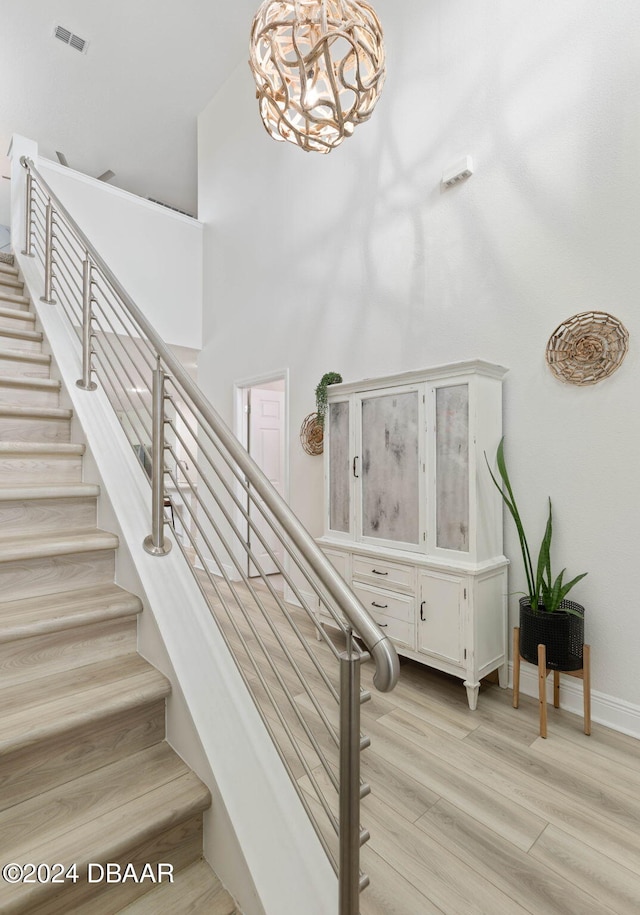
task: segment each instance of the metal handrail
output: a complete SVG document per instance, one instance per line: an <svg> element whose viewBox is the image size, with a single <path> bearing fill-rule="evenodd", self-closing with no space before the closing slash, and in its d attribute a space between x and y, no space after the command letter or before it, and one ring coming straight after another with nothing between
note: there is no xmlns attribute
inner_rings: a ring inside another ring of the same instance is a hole
<svg viewBox="0 0 640 915"><path fill-rule="evenodd" d="M163 557L172 547L163 532L168 521L165 475L179 491L177 475L165 466L165 454L171 455L178 468L179 457L171 442L165 442L166 428L188 457L204 492L215 506L217 521L193 480L183 474L205 524L182 496L190 522L184 531L190 557L179 537L175 540L191 563L195 555L206 571L205 552L219 566L216 574L205 572L215 596L215 607L192 566L192 570L214 616L226 615L229 631L220 623L220 630L324 848L339 877L340 915L358 915L358 893L369 881L359 873L359 848L369 835L359 825L359 804L370 788L361 784L359 754L369 743L360 733L360 703L368 697L360 691L360 663L370 657L375 665L374 686L383 692L394 688L400 670L395 649L287 505L128 294L30 159L21 160L28 174L24 254L41 258L44 269L45 303L54 304L54 285L63 311L82 344L82 376L76 383L85 390L96 389L94 361L113 407L134 420L138 433L122 425L132 446L142 430L146 441L135 446L142 463L141 449L151 459L151 533L143 544L149 553ZM282 596L277 593L240 528L242 523L263 549L316 628L316 633L340 664L340 683L335 686L305 639ZM339 651L328 636L282 560L277 558L241 497L245 497L279 539L306 583L346 637L346 651ZM251 684L255 677L288 740L329 822L339 835L339 855L334 855ZM339 748L339 776L298 706L285 678L293 672L332 746ZM252 564L303 651L299 659L293 656L246 570ZM297 728L317 754L324 776L339 793L339 809L336 817L295 734ZM319 684L340 706L340 722L337 731L305 681L304 665L309 662ZM240 583L268 626L265 643L238 589ZM152 408L142 401L135 379L147 385L152 378ZM272 637L289 673L281 673L267 644ZM278 708L278 690L292 707L293 719L290 723ZM234 647L235 638L250 664L245 672ZM231 563L231 578L220 561L219 544ZM236 608L249 629L249 642L237 624ZM178 419L195 445L197 455L178 427ZM44 241L40 245L38 217L44 225ZM249 564L243 571L237 549ZM228 530L236 550L225 538ZM47 212L36 203L42 198ZM190 423L182 407L193 417ZM167 414L167 403L175 416Z"/></svg>
<svg viewBox="0 0 640 915"><path fill-rule="evenodd" d="M257 466L208 400L139 309L98 252L70 215L67 210L30 159L26 159L24 164L35 175L59 213L72 225L77 236L95 264L108 279L110 283L173 375L204 417L297 548L314 570L320 580L366 647L375 664L374 685L381 692L393 690L398 678L399 665L396 651L388 637L381 633L378 626L340 576L282 497L278 494L262 471Z"/></svg>

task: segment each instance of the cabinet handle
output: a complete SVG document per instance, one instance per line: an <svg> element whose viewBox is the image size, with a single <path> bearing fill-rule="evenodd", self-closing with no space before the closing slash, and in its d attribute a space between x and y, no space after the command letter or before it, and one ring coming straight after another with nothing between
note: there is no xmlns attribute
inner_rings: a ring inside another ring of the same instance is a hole
<svg viewBox="0 0 640 915"><path fill-rule="evenodd" d="M426 621L423 610L425 606L426 601L422 601L420 605L420 617L421 621Z"/></svg>
<svg viewBox="0 0 640 915"><path fill-rule="evenodd" d="M388 624L381 624L379 623L377 624L379 628L387 628L388 626Z"/></svg>
<svg viewBox="0 0 640 915"><path fill-rule="evenodd" d="M384 609L388 608L388 605L381 605L375 602L372 602L372 606L380 609Z"/></svg>
<svg viewBox="0 0 640 915"><path fill-rule="evenodd" d="M358 478L359 476L357 472L356 471L358 456L356 455L353 460L353 473L354 477Z"/></svg>
<svg viewBox="0 0 640 915"><path fill-rule="evenodd" d="M379 571L375 568L371 570L372 572L373 573L382 576L388 576L389 573L387 572Z"/></svg>

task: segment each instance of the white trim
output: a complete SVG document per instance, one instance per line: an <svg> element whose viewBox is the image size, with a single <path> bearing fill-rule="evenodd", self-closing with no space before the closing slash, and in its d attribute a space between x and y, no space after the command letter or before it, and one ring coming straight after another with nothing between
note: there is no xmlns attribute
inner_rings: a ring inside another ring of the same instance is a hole
<svg viewBox="0 0 640 915"><path fill-rule="evenodd" d="M607 694L592 690L591 695L591 716L593 721L640 740L640 706L630 703ZM583 716L583 698L582 681L561 675L560 707L581 717ZM538 699L538 678L537 667L522 661L520 671L520 693ZM552 706L549 710L549 731L553 730L553 679L549 676L547 684L547 702ZM509 662L509 687L513 688L513 662Z"/></svg>

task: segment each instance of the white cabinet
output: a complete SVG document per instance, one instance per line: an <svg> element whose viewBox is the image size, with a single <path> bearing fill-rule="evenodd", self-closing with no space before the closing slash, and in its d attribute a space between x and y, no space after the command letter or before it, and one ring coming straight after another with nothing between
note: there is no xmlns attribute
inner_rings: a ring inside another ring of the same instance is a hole
<svg viewBox="0 0 640 915"><path fill-rule="evenodd" d="M502 686L507 684L506 560L502 553L502 503L486 468L484 453L493 458L502 433L502 367L477 360L393 376L330 386L325 431L325 532L320 545L384 632L393 639L400 653L464 679L471 708L475 708L480 679L497 668Z"/></svg>

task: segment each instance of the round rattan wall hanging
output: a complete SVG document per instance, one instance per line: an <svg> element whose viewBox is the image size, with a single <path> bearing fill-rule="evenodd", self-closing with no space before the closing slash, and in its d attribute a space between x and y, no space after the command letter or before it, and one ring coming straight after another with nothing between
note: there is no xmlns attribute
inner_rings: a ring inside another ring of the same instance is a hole
<svg viewBox="0 0 640 915"><path fill-rule="evenodd" d="M317 411L306 416L302 424L300 432L300 441L305 452L313 456L319 455L323 453L323 426L320 420Z"/></svg>
<svg viewBox="0 0 640 915"><path fill-rule="evenodd" d="M562 382L578 385L589 385L594 384L610 376L620 366L626 355L628 348L629 334L623 324L610 314L597 311L591 311L575 315L559 325L548 341L546 352L546 360L553 374Z"/></svg>

